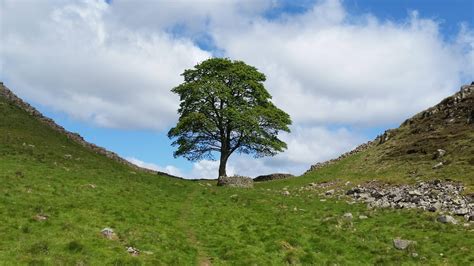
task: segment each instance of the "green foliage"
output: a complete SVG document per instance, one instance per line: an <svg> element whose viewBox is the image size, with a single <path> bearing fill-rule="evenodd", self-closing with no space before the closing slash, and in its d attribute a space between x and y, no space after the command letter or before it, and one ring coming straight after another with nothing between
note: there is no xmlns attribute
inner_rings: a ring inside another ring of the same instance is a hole
<svg viewBox="0 0 474 266"><path fill-rule="evenodd" d="M221 152L221 163L226 161L229 156L234 152L253 154L257 157L266 156L272 156L286 148L286 144L278 138L278 131L284 131L289 132L289 126L291 122L289 115L279 109L270 101L271 96L264 87L265 75L257 71L257 69L242 62L219 58L215 58L207 60L184 72L184 83L176 87L172 91L180 96L179 120L176 126L169 131L168 136L174 139L173 145L178 146L174 156L182 156L190 160L199 160L205 158L213 159L213 152Z"/></svg>

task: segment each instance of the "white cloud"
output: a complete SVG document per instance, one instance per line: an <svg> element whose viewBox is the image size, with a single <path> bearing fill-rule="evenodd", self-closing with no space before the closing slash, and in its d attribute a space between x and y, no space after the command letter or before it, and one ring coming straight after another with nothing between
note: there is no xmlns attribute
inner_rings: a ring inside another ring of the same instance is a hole
<svg viewBox="0 0 474 266"><path fill-rule="evenodd" d="M156 164L152 163L145 162L133 157L127 157L126 160L140 167L156 171L167 173L174 176L183 177L183 175L181 171L176 167L171 165L169 165L162 167Z"/></svg>
<svg viewBox="0 0 474 266"><path fill-rule="evenodd" d="M43 10L42 16L37 15L29 20L32 31L25 24L22 31L2 31L2 49L0 53L4 67L2 74L21 96L34 101L67 113L76 118L92 122L104 127L150 129L162 130L167 128L175 121L178 99L169 90L181 82L180 72L209 57L209 53L202 50L189 40L173 38L163 32L142 34L134 32L125 25L111 23L104 18L109 11L109 7L104 1L88 1L59 7L51 4L49 11ZM8 1L1 13L10 14L19 9L23 13L30 8L36 7L23 6L19 8ZM15 16L7 16L2 27L13 28L17 20Z"/></svg>
<svg viewBox="0 0 474 266"><path fill-rule="evenodd" d="M235 31L229 31L224 27L214 28L213 34L217 43L231 58L238 58L256 66L268 76L267 86L274 97L276 103L290 113L296 123L314 124L329 123L344 123L366 125L377 125L401 120L435 103L458 88L463 77L474 77L474 70L468 67L471 61L467 55L474 50L463 42L446 42L439 32L438 25L435 21L420 18L414 11L404 22L378 21L374 16L351 17L339 1L322 1L306 13L279 20L256 19Z"/></svg>

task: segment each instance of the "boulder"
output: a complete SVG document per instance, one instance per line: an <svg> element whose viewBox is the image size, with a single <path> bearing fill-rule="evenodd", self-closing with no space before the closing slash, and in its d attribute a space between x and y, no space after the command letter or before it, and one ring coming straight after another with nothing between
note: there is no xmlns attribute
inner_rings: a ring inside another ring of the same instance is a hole
<svg viewBox="0 0 474 266"><path fill-rule="evenodd" d="M225 186L239 188L252 188L253 186L253 182L252 178L248 177L240 176L228 176L230 177L224 176L218 177L218 181L217 185L220 186Z"/></svg>
<svg viewBox="0 0 474 266"><path fill-rule="evenodd" d="M410 240L406 240L397 238L393 240L393 244L396 249L403 250L407 249L408 247L414 243L414 242Z"/></svg>
<svg viewBox="0 0 474 266"><path fill-rule="evenodd" d="M101 230L101 232L102 236L106 238L111 240L116 239L117 239L117 237L113 229L109 228L105 228Z"/></svg>
<svg viewBox="0 0 474 266"><path fill-rule="evenodd" d="M352 220L353 218L353 217L352 213L346 213L343 215L343 219L344 218L348 220Z"/></svg>
<svg viewBox="0 0 474 266"><path fill-rule="evenodd" d="M437 218L438 223L439 222L442 223L446 223L457 224L457 220L451 216L449 215L442 215Z"/></svg>

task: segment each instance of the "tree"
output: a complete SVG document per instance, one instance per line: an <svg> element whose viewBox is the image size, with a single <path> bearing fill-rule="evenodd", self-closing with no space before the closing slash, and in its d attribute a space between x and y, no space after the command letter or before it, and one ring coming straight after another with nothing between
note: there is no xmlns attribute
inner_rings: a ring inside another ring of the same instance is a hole
<svg viewBox="0 0 474 266"><path fill-rule="evenodd" d="M278 131L291 132L288 126L292 123L289 115L275 106L271 101L271 96L262 84L266 79L265 75L261 73L254 67L248 65L241 61L234 61L224 58L213 58L202 62L193 68L183 71L184 82L171 90L180 96L179 121L168 133L168 137L173 140L172 146L179 146L174 153L175 157L182 156L192 161L207 159L214 160L215 153L220 153L220 163L218 177L226 176L226 166L229 156L235 152L254 155L255 157L272 156L287 148L286 144L278 138Z"/></svg>

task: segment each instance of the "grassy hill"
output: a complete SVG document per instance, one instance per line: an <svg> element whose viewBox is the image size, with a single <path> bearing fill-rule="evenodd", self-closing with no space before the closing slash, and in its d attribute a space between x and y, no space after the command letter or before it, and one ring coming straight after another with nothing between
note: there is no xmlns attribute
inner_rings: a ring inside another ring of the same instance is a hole
<svg viewBox="0 0 474 266"><path fill-rule="evenodd" d="M328 180L350 180L354 183L373 178L402 181L410 167L397 163L381 162L387 166L374 169L380 164L374 159L386 154L382 145L396 145L389 141L346 158L336 163L300 177L256 184L255 189L237 189L217 187L210 181L196 182L167 177L159 173L144 171L109 157L67 136L5 98L0 98L0 264L9 265L141 265L219 265L344 264L450 264L468 265L474 263L474 228L435 223L436 214L415 210L369 209L363 204L348 204L345 198L323 198L317 190L307 191L300 188L311 182L322 182ZM473 183L468 161L451 160L444 168L435 171L431 168L433 161L417 168L422 178L428 178L435 172ZM417 242L407 250L398 250L393 247L392 240L399 237ZM113 229L116 235L113 240L103 237L101 230L107 227ZM139 248L140 254L134 257L126 251L128 247ZM446 149L448 161L456 150L446 145ZM347 219L342 216L350 211L355 219ZM359 215L366 215L369 219L358 219ZM409 156L426 156L410 152Z"/></svg>
<svg viewBox="0 0 474 266"><path fill-rule="evenodd" d="M455 94L445 99L435 106L424 111L407 120L397 129L388 130L373 141L363 146L360 151L330 163L330 167L312 167L318 169L306 173L307 179L324 176L332 177L336 176L353 180L365 181L373 179L396 183L414 182L419 180L448 179L462 181L468 188L474 192L474 85L467 85ZM439 149L443 150L446 154L439 156Z"/></svg>

